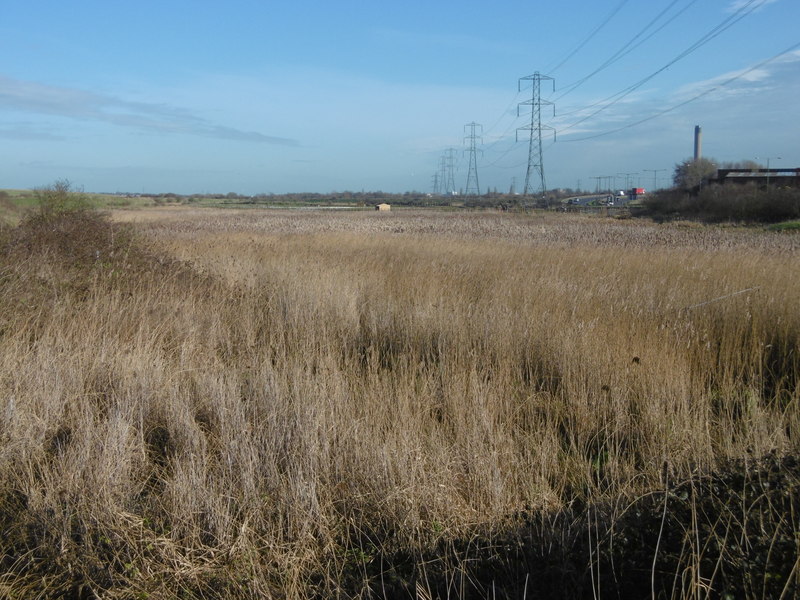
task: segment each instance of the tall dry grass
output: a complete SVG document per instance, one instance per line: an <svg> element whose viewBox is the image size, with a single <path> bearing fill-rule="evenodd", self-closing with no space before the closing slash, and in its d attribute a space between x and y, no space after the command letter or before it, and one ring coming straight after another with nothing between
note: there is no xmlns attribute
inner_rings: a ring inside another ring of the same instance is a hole
<svg viewBox="0 0 800 600"><path fill-rule="evenodd" d="M475 215L186 212L139 223L151 249L125 237L68 231L90 258L78 264L57 245L24 245L24 233L6 233L0 366L0 526L5 534L0 592L49 596L65 589L75 597L320 597L385 590L370 575L379 556L425 551L446 539L467 538L479 529L500 530L520 514L554 514L568 507L631 499L711 470L729 459L798 452L800 273L796 238L765 233L586 220ZM96 231L118 231L105 221Z"/></svg>

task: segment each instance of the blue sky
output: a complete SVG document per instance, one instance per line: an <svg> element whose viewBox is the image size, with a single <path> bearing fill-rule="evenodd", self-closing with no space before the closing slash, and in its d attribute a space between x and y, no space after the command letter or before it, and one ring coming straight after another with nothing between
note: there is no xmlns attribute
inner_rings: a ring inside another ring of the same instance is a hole
<svg viewBox="0 0 800 600"><path fill-rule="evenodd" d="M694 125L703 128L703 155L722 161L769 158L771 167L800 167L800 28L800 3L795 0L617 0L384 2L145 0L134 3L111 1L1 0L0 5L0 188L31 188L65 178L92 192L263 193L357 191L429 191L444 151L456 148L456 187L466 188L465 123L484 125L477 168L481 191L524 187L528 155L528 107L517 105L531 99L530 87L518 91L519 79L537 72L554 79L542 83L542 99L555 103L542 109L542 124L556 130L544 132L543 162L547 186L595 189L596 177L613 176L647 188L666 185L676 163L692 156Z"/></svg>

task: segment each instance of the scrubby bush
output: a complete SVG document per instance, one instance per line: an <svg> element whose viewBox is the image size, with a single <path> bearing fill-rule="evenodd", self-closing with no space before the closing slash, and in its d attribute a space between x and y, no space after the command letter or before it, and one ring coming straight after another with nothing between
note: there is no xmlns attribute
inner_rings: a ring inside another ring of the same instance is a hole
<svg viewBox="0 0 800 600"><path fill-rule="evenodd" d="M82 274L118 268L132 259L132 235L129 227L113 223L106 214L93 209L84 194L72 191L68 181L62 180L50 186L35 190L37 205L25 215L17 226L6 231L5 242L0 250L5 257L19 261L33 258L46 260L49 265L65 274Z"/></svg>
<svg viewBox="0 0 800 600"><path fill-rule="evenodd" d="M71 182L65 179L55 181L51 185L34 190L37 208L36 215L41 220L53 219L68 213L81 213L87 211L91 206L87 197L82 191L73 189Z"/></svg>

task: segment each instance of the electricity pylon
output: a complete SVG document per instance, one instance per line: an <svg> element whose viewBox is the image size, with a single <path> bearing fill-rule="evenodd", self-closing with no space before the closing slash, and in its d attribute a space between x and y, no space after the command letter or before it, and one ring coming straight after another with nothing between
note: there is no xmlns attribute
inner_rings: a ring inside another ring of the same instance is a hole
<svg viewBox="0 0 800 600"><path fill-rule="evenodd" d="M476 132L479 128L482 135L482 125L474 122L464 125L465 133L468 127L470 132L463 140L469 140L469 167L465 192L465 195L480 195L480 191L477 170L477 146L478 140L481 136Z"/></svg>
<svg viewBox="0 0 800 600"><path fill-rule="evenodd" d="M438 181L439 179L439 193L443 195L447 194L447 188L446 184L447 176L447 171L446 160L445 156L441 156L439 162Z"/></svg>
<svg viewBox="0 0 800 600"><path fill-rule="evenodd" d="M529 195L531 191L531 177L534 171L539 175L540 186L539 190L542 196L546 191L546 186L543 162L542 139L542 129L552 130L555 137L555 129L541 124L541 105L555 105L548 101L541 99L541 80L548 80L553 81L553 92L554 90L554 79L548 76L541 75L538 71L527 77L520 78L518 84L518 91L522 91L522 81L532 81L532 95L530 100L518 104L518 116L520 116L520 106L531 105L531 120L529 126L517 128L517 141L519 141L519 130L530 130L528 163L525 181L524 194ZM555 117L555 107L552 113Z"/></svg>
<svg viewBox="0 0 800 600"><path fill-rule="evenodd" d="M444 156L446 172L445 186L444 186L446 194L451 195L455 194L456 190L455 181L455 160L456 150L453 148L448 148L445 152Z"/></svg>

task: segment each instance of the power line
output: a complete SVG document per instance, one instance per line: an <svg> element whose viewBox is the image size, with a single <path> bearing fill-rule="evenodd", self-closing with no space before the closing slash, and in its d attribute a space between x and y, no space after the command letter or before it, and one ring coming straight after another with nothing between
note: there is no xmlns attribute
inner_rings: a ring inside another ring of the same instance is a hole
<svg viewBox="0 0 800 600"><path fill-rule="evenodd" d="M503 118L505 116L509 113L510 109L515 105L520 94L520 91L518 91L512 100L508 105L501 113L497 119L489 128L484 130L484 135L488 135L492 130L494 130Z"/></svg>
<svg viewBox="0 0 800 600"><path fill-rule="evenodd" d="M654 180L653 178L654 184L652 190L654 192L657 188L657 176L659 172L666 172L666 169L643 169L643 171L648 172L652 172L653 174Z"/></svg>
<svg viewBox="0 0 800 600"><path fill-rule="evenodd" d="M573 128L612 106L665 70L715 38L763 5L768 0L747 0L728 17L711 29L665 65L641 81L581 110L585 111L606 102L599 109L566 127L562 131ZM644 35L671 11L680 0L671 0L644 28L592 72L570 85L558 98L563 97L646 42L695 4L698 0L691 0L659 26L646 35ZM564 141L580 141L611 134L656 118L712 92L770 61L775 60L776 56L727 81L688 100L631 124L604 133ZM582 48L620 11L628 0L622 0L612 11L585 39L553 68L557 70ZM472 191L479 194L477 171L477 149L470 144L470 164L467 180L468 193ZM534 97L529 101L518 103L517 114L505 131L485 148L488 152L506 139L508 134L520 120L519 105L531 105L534 109ZM541 142L537 139L533 145L533 153L529 142L528 172L535 171L541 167L541 158L537 159L537 147L541 153ZM487 166L504 169L517 168L525 162L512 166L500 166L500 162L516 148L513 143ZM508 108L516 101L522 90L518 86L518 91L511 103L499 116L489 129L484 131L482 126L476 123L483 134L496 128L508 113ZM447 175L442 172L438 187L441 191L450 187L452 170L448 169ZM540 120L535 123L532 109L530 126L518 127L514 141L518 141L519 130L530 130L532 138ZM531 181L527 175L526 194ZM544 187L544 175L542 167L541 179ZM790 51L800 45L796 44L786 51ZM465 136L465 141L473 137Z"/></svg>
<svg viewBox="0 0 800 600"><path fill-rule="evenodd" d="M638 172L627 172L623 173L618 173L617 176L624 176L625 178L625 185L624 189L626 190L630 189L630 182L632 178L634 175L638 175ZM616 179L615 182L616 184Z"/></svg>
<svg viewBox="0 0 800 600"><path fill-rule="evenodd" d="M494 161L484 164L488 167L497 166L500 161L517 148L515 139L510 139L510 146L501 154ZM491 149L491 145L484 150L488 151ZM502 168L507 168L505 167L499 167Z"/></svg>
<svg viewBox="0 0 800 600"><path fill-rule="evenodd" d="M593 30L564 58L556 65L548 69L548 72L554 72L562 66L579 51L590 41L595 37L603 27L608 24L627 2L629 0L622 0L600 24Z"/></svg>
<svg viewBox="0 0 800 600"><path fill-rule="evenodd" d="M698 1L692 0L656 29L637 43L637 40L646 34L648 30L652 27L670 10L680 1L678 0L672 0L668 5L635 35L624 43L625 44L593 71L580 79L563 87L562 92L556 99L560 99L572 92L594 76L607 68L636 49L657 34Z"/></svg>
<svg viewBox="0 0 800 600"><path fill-rule="evenodd" d="M800 42L797 42L775 55L726 80L718 85L708 89L684 101L656 113L647 117L612 130L580 138L563 140L567 142L573 142L584 141L608 135L634 127L646 122L657 118L697 100L722 88L769 63L794 50L800 47Z"/></svg>
<svg viewBox="0 0 800 600"><path fill-rule="evenodd" d="M556 68L561 66L582 47L592 39L619 11L627 2L627 0L622 0L612 11L580 44L563 59L559 63ZM488 152L493 150L495 146L504 140L511 130L515 128L519 120L519 112L517 112L517 117L513 119L507 128L492 142L483 149ZM510 103L500 114L494 123L488 128L483 130L483 136L487 135L496 128L507 114L509 110L516 102L522 90L518 88L518 91ZM513 146L502 153L493 163L489 163L487 166L494 166L514 149ZM672 0L673 5L680 0ZM690 4L692 4L698 0L691 0ZM583 79L587 80L592 74ZM655 18L656 21L661 15ZM502 168L510 168L508 167L499 167Z"/></svg>
<svg viewBox="0 0 800 600"><path fill-rule="evenodd" d="M626 4L628 0L622 0L602 22L572 51L554 67L551 71L562 66L576 53L592 39L621 9ZM521 91L519 88L517 93L507 107L501 113L495 122L488 128L484 130L484 136L487 135L497 127L512 106L516 103ZM497 143L501 142L510 131L515 127L519 117L519 112L516 117L501 135L484 149L489 152ZM502 155L505 156L511 150L508 150ZM673 0L674 3L680 0ZM693 3L698 0L692 0Z"/></svg>
<svg viewBox="0 0 800 600"><path fill-rule="evenodd" d="M715 38L751 13L762 4L764 0L749 0L736 11L717 25L663 66L638 82L607 98L593 105L596 105L609 101L595 111L572 124L561 129L562 132L572 128L595 116L618 102L671 66L684 58ZM755 2L759 2L756 6L752 6Z"/></svg>
<svg viewBox="0 0 800 600"><path fill-rule="evenodd" d="M627 2L629 0L622 0L597 27L589 33L583 41L557 64L557 65L548 71L553 71L562 66L576 53L583 47L606 25L610 22ZM487 135L497 127L512 106L516 103L521 91L519 88L517 93L507 107L503 110L498 118L491 126L484 130L484 135ZM507 134L514 128L519 116L519 113L508 127L497 139L497 140L486 147L487 151L504 139ZM673 0L674 3L680 0ZM692 0L693 3L698 0Z"/></svg>

